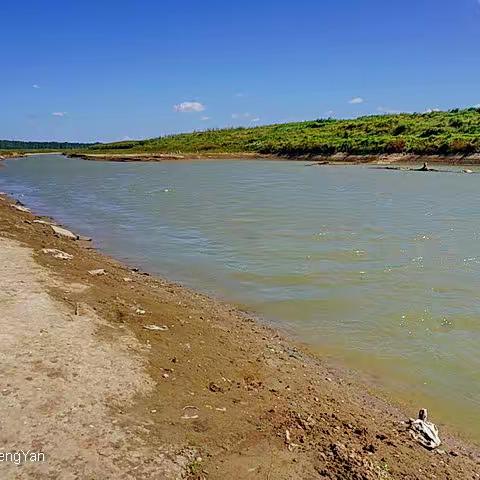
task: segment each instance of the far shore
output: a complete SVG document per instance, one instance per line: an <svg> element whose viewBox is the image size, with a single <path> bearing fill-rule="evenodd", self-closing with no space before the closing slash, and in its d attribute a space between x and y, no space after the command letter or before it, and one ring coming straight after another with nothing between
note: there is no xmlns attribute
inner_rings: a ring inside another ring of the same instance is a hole
<svg viewBox="0 0 480 480"><path fill-rule="evenodd" d="M0 193L0 261L3 285L0 298L9 307L0 313L0 323L12 346L3 352L9 369L4 394L9 401L0 405L0 417L8 419L4 444L18 442L17 431L22 431L22 447L43 449L51 461L47 466L30 464L28 474L66 474L81 471L91 477L140 479L161 478L215 479L244 478L289 480L361 478L365 480L479 478L480 447L453 434L432 411L431 420L441 425L442 446L436 451L426 450L412 438L405 423L418 412L386 402L373 386L363 383L354 372L330 364L290 338L234 307L123 264L93 249L90 240L54 227L54 219L39 217L4 193ZM19 392L31 401L21 406Z"/></svg>
<svg viewBox="0 0 480 480"><path fill-rule="evenodd" d="M439 165L464 167L480 165L480 153L465 155L426 155L404 154L356 155L347 154L282 156L252 152L234 153L229 152L201 153L160 153L154 152L120 153L116 152L100 153L72 152L68 151L36 152L11 151L7 152L0 152L0 161L11 158L18 158L27 156L48 155L57 155L62 154L68 157L85 159L91 161L136 162L188 161L193 160L251 160L255 159L262 160L305 161L312 166L333 165L373 165L382 166L421 165L425 163Z"/></svg>
<svg viewBox="0 0 480 480"><path fill-rule="evenodd" d="M306 161L323 165L362 165L366 164L379 165L423 164L425 162L433 164L455 166L471 166L480 165L480 153L465 155L426 155L402 154L356 155L344 154L322 155L280 156L248 152L240 153L222 152L208 153L162 153L150 152L128 153L94 153L64 152L66 156L81 158L86 160L99 161L132 162L152 162L190 160L216 159L229 160L253 159L276 160Z"/></svg>

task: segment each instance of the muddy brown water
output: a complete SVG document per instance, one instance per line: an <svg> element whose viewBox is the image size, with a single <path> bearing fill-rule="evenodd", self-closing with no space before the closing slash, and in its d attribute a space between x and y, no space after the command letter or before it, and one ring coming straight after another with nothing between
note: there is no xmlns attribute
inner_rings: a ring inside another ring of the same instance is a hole
<svg viewBox="0 0 480 480"><path fill-rule="evenodd" d="M326 354L366 373L393 398L415 405L428 407L441 423L448 423L480 442L480 211L479 207L480 175L455 172L442 174L384 170L361 166L305 167L305 162L246 160L139 163L92 162L55 155L9 160L0 171L0 190L14 194L37 213L50 215L78 232L93 237L97 246L117 258L248 308Z"/></svg>

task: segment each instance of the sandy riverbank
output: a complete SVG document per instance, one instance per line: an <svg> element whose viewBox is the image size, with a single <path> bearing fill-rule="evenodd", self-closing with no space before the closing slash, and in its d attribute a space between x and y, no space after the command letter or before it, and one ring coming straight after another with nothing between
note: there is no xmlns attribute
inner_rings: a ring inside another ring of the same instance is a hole
<svg viewBox="0 0 480 480"><path fill-rule="evenodd" d="M441 452L428 452L411 439L403 422L416 411L403 412L368 391L368 386L359 384L354 374L332 367L275 331L261 325L239 310L171 283L133 270L94 250L89 241L64 238L32 214L12 207L12 200L0 194L0 316L2 347L2 400L0 404L1 450L40 450L47 455L46 463L17 466L0 463L1 478L89 478L164 479L176 478L247 479L480 479L480 449L451 436L431 411L432 420L441 425ZM105 272L88 273L102 268Z"/></svg>
<svg viewBox="0 0 480 480"><path fill-rule="evenodd" d="M480 154L460 155L425 155L403 154L363 155L357 155L339 154L327 156L321 155L310 155L285 157L253 153L201 153L193 154L141 153L71 153L66 152L66 156L81 158L86 160L101 161L134 162L134 161L153 162L176 160L227 159L254 159L277 160L295 160L323 164L358 165L366 164L381 165L410 164L414 165L426 163L456 166L469 166L480 165Z"/></svg>

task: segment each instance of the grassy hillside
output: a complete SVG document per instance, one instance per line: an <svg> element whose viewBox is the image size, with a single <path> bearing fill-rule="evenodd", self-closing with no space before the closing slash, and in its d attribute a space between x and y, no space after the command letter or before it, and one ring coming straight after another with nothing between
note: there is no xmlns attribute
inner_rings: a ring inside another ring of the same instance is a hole
<svg viewBox="0 0 480 480"><path fill-rule="evenodd" d="M380 115L363 117L352 120L321 119L295 123L280 124L250 128L236 128L205 131L174 135L139 141L129 141L110 144L96 145L89 148L90 152L153 153L226 153L246 152L287 156L343 153L358 154L398 153L433 154L464 154L480 152L480 108L416 114Z"/></svg>

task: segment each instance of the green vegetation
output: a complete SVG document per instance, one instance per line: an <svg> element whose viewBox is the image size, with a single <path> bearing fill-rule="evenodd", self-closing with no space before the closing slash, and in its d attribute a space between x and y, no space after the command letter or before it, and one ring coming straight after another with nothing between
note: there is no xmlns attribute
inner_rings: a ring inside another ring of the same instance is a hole
<svg viewBox="0 0 480 480"><path fill-rule="evenodd" d="M321 119L310 121L262 126L251 128L236 128L213 130L166 136L147 140L119 142L110 144L97 144L88 148L89 152L130 153L247 153L274 154L284 156L313 155L329 155L337 153L364 154L399 153L430 154L465 154L480 152L480 108L439 112L369 116L350 120Z"/></svg>
<svg viewBox="0 0 480 480"><path fill-rule="evenodd" d="M36 142L20 141L4 140L0 140L0 150L11 151L15 151L19 150L24 151L36 151L40 150L47 151L61 151L69 149L88 148L94 144L84 143L56 142Z"/></svg>

